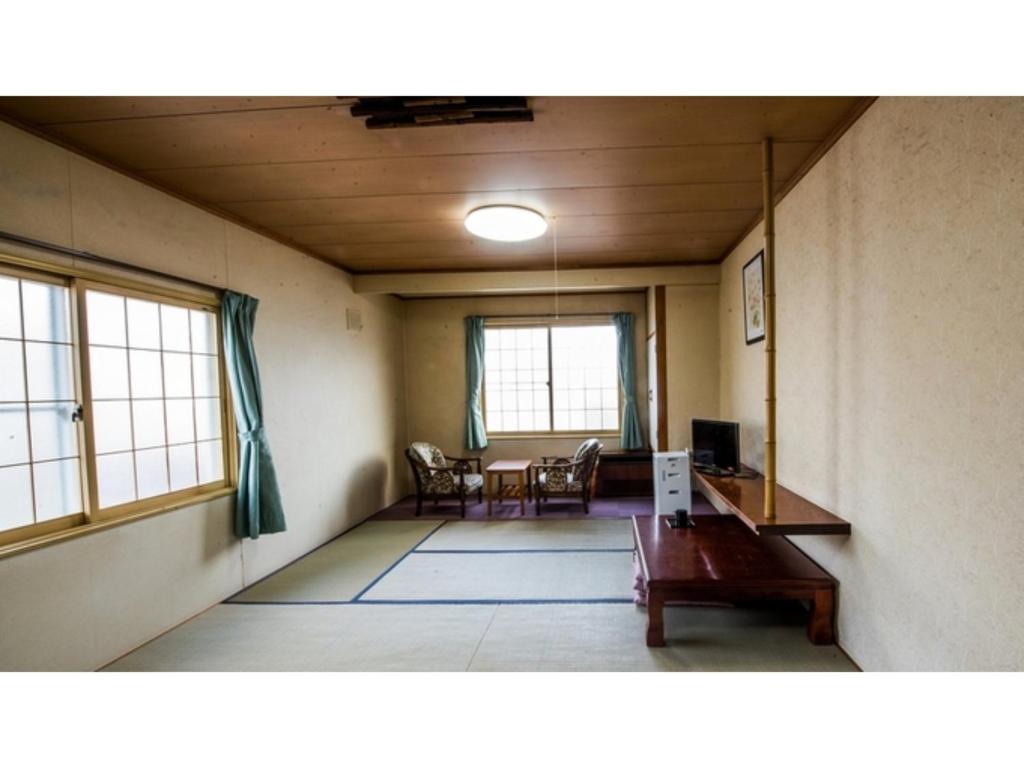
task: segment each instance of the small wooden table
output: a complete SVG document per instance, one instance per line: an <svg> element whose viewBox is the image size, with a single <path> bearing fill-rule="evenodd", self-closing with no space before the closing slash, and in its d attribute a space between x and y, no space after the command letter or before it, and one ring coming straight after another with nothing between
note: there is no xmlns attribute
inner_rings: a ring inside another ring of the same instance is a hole
<svg viewBox="0 0 1024 768"><path fill-rule="evenodd" d="M664 646L663 607L668 600L727 602L769 599L802 599L811 601L813 606L808 623L808 637L813 644L824 645L834 643L834 604L835 580L783 536L757 536L733 515L703 515L695 518L695 528L675 529L668 527L668 517L632 517L634 538L647 591L648 620L646 642L648 646Z"/></svg>
<svg viewBox="0 0 1024 768"><path fill-rule="evenodd" d="M525 500L528 494L532 501L532 493L529 482L529 477L532 460L502 460L496 461L487 466L485 470L485 480L487 489L488 501L487 513L490 517L492 510L492 503L494 499L502 500L512 498L518 498L520 505L521 514L525 516ZM516 482L505 484L502 479L506 475L510 475L516 478ZM498 488L493 487L496 479Z"/></svg>

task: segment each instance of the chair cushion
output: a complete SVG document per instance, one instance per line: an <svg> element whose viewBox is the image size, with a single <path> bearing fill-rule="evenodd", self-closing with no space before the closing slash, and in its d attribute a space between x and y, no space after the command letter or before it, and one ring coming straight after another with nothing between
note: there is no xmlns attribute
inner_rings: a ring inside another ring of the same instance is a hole
<svg viewBox="0 0 1024 768"><path fill-rule="evenodd" d="M442 451L431 443L421 441L412 443L411 448L427 465L436 468L441 468L446 466L446 462Z"/></svg>
<svg viewBox="0 0 1024 768"><path fill-rule="evenodd" d="M548 477L549 472L540 472L538 476L538 482L543 490L553 492L568 492L573 493L582 491L582 482L578 480L573 479L573 473L569 472L564 474L560 472L554 472L549 486Z"/></svg>
<svg viewBox="0 0 1024 768"><path fill-rule="evenodd" d="M483 479L482 475L476 474L466 474L461 476L465 481L466 490L471 491L475 490L483 485ZM455 475L456 486L460 480L460 475Z"/></svg>

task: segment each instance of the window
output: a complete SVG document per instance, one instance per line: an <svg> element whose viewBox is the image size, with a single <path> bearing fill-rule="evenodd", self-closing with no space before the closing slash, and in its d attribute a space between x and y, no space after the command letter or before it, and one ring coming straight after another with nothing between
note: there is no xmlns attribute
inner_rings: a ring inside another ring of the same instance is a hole
<svg viewBox="0 0 1024 768"><path fill-rule="evenodd" d="M92 411L99 507L106 508L223 479L221 405L214 313L88 289L86 295Z"/></svg>
<svg viewBox="0 0 1024 768"><path fill-rule="evenodd" d="M489 433L594 432L613 432L619 429L620 400L617 373L617 343L615 329L611 324L573 326L553 324L544 326L516 327L489 327L485 329L484 411L486 427Z"/></svg>
<svg viewBox="0 0 1024 768"><path fill-rule="evenodd" d="M0 547L53 533L159 509L212 490L228 487L226 435L230 420L223 393L217 307L212 298L197 301L71 276L9 268L0 263L0 499Z"/></svg>
<svg viewBox="0 0 1024 768"><path fill-rule="evenodd" d="M0 458L0 530L22 527L83 512L83 498L80 477L80 439L72 419L77 407L70 316L70 292L66 284L23 280L0 275Z"/></svg>

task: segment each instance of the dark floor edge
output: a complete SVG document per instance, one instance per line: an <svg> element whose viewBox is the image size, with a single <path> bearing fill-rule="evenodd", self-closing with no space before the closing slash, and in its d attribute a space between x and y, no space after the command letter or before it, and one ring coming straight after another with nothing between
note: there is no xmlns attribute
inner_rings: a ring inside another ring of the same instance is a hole
<svg viewBox="0 0 1024 768"><path fill-rule="evenodd" d="M364 599L344 601L237 601L229 604L236 605L262 606L271 605L292 605L296 606L319 605L494 605L549 605L598 604L631 604L635 601L631 598L610 598L562 598L540 599L431 599L410 600L390 599Z"/></svg>
<svg viewBox="0 0 1024 768"><path fill-rule="evenodd" d="M352 598L352 603L357 601L392 571L420 546L424 543L435 533L446 524L447 521L443 521L435 527L423 538L391 565L375 578L365 587Z"/></svg>
<svg viewBox="0 0 1024 768"><path fill-rule="evenodd" d="M260 583L266 580L330 544L345 535L351 532L372 520L375 515L372 515L335 535L301 555L288 562L253 582L242 587L242 588L218 603L224 603L231 602L234 598Z"/></svg>
<svg viewBox="0 0 1024 768"><path fill-rule="evenodd" d="M622 553L632 553L635 548L575 548L555 549L551 548L539 549L435 549L415 550L410 554L531 554L535 553L548 554L554 553L558 554L569 553L601 553L605 552Z"/></svg>

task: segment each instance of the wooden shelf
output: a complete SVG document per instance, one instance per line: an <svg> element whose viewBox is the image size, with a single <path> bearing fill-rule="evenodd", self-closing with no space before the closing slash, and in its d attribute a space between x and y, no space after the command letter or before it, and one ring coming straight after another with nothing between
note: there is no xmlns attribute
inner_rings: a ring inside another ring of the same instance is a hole
<svg viewBox="0 0 1024 768"><path fill-rule="evenodd" d="M693 471L694 486L703 493L714 506L718 501L758 535L849 535L851 531L850 523L780 485L776 485L776 517L771 521L764 519L764 477L759 474L749 479L710 476Z"/></svg>

